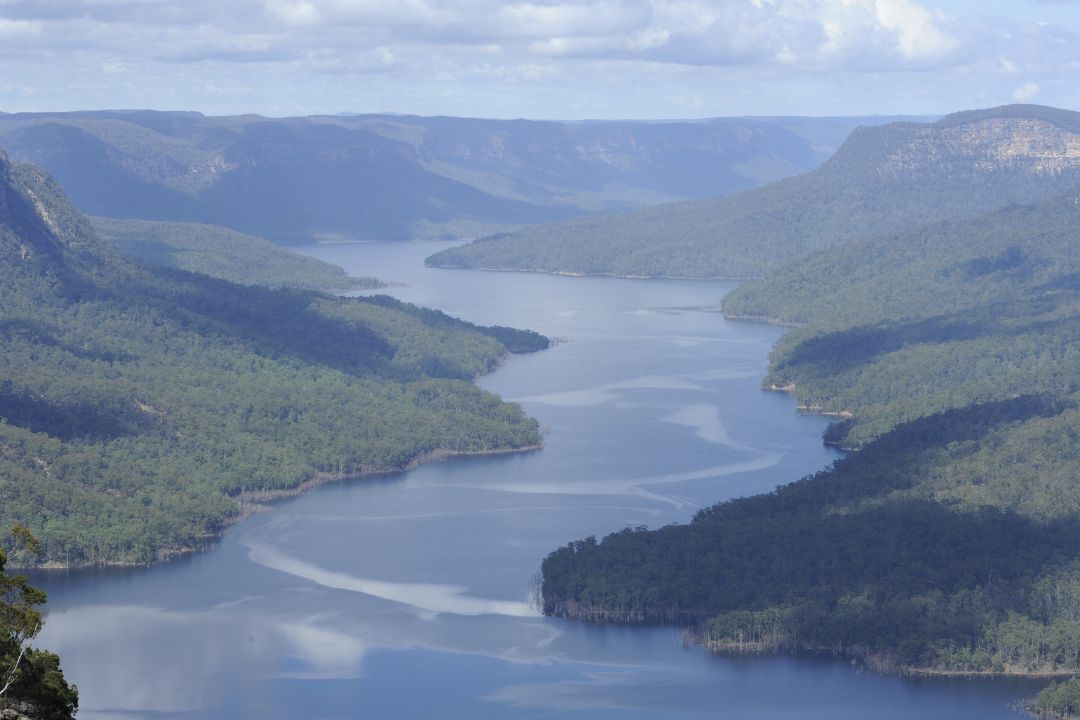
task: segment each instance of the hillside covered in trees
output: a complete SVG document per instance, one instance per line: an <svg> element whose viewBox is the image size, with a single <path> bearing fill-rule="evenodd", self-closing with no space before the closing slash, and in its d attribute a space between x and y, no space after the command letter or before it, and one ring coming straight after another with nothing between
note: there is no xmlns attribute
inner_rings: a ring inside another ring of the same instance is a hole
<svg viewBox="0 0 1080 720"><path fill-rule="evenodd" d="M294 288L336 292L380 287L379 281L370 277L352 277L336 265L288 251L264 239L218 226L196 223L157 221L95 217L90 220L99 236L128 255L147 265L175 268L245 285L262 285L278 288Z"/></svg>
<svg viewBox="0 0 1080 720"><path fill-rule="evenodd" d="M1039 202L1066 190L1080 179L1080 113L1035 106L1011 106L954 114L934 123L905 122L857 129L831 159L816 170L732 195L653 206L628 214L579 218L488 237L433 255L427 262L434 267L497 269L628 276L743 279L761 277L815 251L852 241L897 232L915 225L949 219L968 220L1011 204Z"/></svg>
<svg viewBox="0 0 1080 720"><path fill-rule="evenodd" d="M1035 700L1028 709L1034 716L1048 720L1072 720L1080 716L1080 677L1053 683L1038 694Z"/></svg>
<svg viewBox="0 0 1080 720"><path fill-rule="evenodd" d="M96 216L209 223L279 242L473 237L526 224L567 218L589 213L631 210L655 203L734 192L812 169L829 156L855 126L885 118L746 118L660 122L606 121L572 123L389 115L350 115L280 118L255 116L209 117L196 112L100 111L93 112L0 114L0 143L15 160L35 164L55 176L81 211Z"/></svg>
<svg viewBox="0 0 1080 720"><path fill-rule="evenodd" d="M774 350L766 386L793 392L804 410L841 416L826 432L826 440L856 451L829 468L763 496L724 502L701 512L689 524L656 530L630 529L602 539L577 541L551 554L542 566L545 612L601 620L685 623L700 641L716 650L813 649L858 655L881 667L905 671L1067 674L1080 671L1080 454L1080 253L1075 240L1080 221L1080 190L1073 189L1038 204L1006 208L976 219L932 223L826 250L761 281L745 284L724 299L727 314L803 324L785 335Z"/></svg>
<svg viewBox="0 0 1080 720"><path fill-rule="evenodd" d="M1080 221L1080 192L1075 190L1036 206L1016 206L973 221L941 223L821 253L771 278L741 286L724 299L725 313L807 324L785 335L773 350L766 386L793 389L803 407L854 416L830 428L828 440L856 448L907 420L978 402L1008 399L1023 394L1068 395L1080 373L1080 324L1077 320L1080 260L1075 231Z"/></svg>
<svg viewBox="0 0 1080 720"><path fill-rule="evenodd" d="M548 340L530 331L479 327L386 297L348 299L307 291L246 287L175 269L152 269L133 262L100 240L50 177L31 166L12 165L0 154L0 479L0 527L25 524L41 542L41 559L56 564L145 563L205 544L250 501L296 490L307 480L393 470L441 453L490 452L536 446L541 440L537 423L515 406L477 388L470 379L492 368L505 353L544 349Z"/></svg>

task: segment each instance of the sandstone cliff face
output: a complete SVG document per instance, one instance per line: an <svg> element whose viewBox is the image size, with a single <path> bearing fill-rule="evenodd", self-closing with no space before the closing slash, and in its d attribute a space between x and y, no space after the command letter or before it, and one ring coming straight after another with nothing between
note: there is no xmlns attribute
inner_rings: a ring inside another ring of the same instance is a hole
<svg viewBox="0 0 1080 720"><path fill-rule="evenodd" d="M880 166L879 174L894 176L922 170L944 171L949 174L966 175L1006 171L1032 175L1057 175L1080 166L1080 135L1043 119L989 118L956 127L940 128L932 125L913 128L911 139L893 150Z"/></svg>

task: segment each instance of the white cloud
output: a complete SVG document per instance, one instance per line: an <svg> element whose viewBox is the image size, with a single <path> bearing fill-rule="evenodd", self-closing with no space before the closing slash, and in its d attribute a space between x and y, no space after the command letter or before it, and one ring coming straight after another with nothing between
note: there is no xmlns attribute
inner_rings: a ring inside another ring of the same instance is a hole
<svg viewBox="0 0 1080 720"><path fill-rule="evenodd" d="M272 0L267 3L266 9L269 15L287 26L314 26L320 24L324 19L321 13L312 3L305 0L296 3L290 0Z"/></svg>
<svg viewBox="0 0 1080 720"><path fill-rule="evenodd" d="M191 76L191 93L211 76L226 96L283 96L271 88L287 74L292 85L344 106L347 91L384 109L418 110L417 105L397 106L402 98L423 98L423 102L456 102L473 113L526 114L513 83L528 83L535 100L557 117L583 113L592 105L626 117L641 99L706 97L705 111L750 112L745 101L792 99L808 112L836 112L826 108L871 102L870 96L847 98L856 78L867 87L881 87L889 106L925 107L932 95L950 104L989 105L1027 96L1050 100L1072 85L1065 76L1080 66L1080 40L1062 27L1021 20L941 13L927 0L269 0L0 0L0 61L19 78L21 92L55 96L55 104L78 101L84 106L116 106L120 101L90 92L107 93L107 83L75 81L85 67L110 67L137 87L160 88L174 108L181 101L179 78ZM372 85L343 88L341 76L366 74ZM730 100L711 100L721 83ZM147 95L138 104L155 104Z"/></svg>
<svg viewBox="0 0 1080 720"><path fill-rule="evenodd" d="M488 33L533 37L527 48L539 54L669 62L678 64L727 66L757 63L831 69L850 64L860 69L898 69L952 61L952 54L963 46L947 18L911 0L821 0L730 2L711 0L652 0L635 4L555 5L514 4L506 7L484 25Z"/></svg>
<svg viewBox="0 0 1080 720"><path fill-rule="evenodd" d="M1034 82L1027 82L1016 89L1013 94L1013 98L1018 102L1027 103L1033 100L1039 94L1040 86Z"/></svg>
<svg viewBox="0 0 1080 720"><path fill-rule="evenodd" d="M628 38L628 45L631 50L639 51L643 51L661 47L667 43L671 38L671 33L668 29L650 28L639 32Z"/></svg>
<svg viewBox="0 0 1080 720"><path fill-rule="evenodd" d="M958 42L941 27L940 19L925 8L908 0L875 0L876 19L882 28L895 33L896 43L902 55L908 59L918 59L943 57L956 48Z"/></svg>
<svg viewBox="0 0 1080 720"><path fill-rule="evenodd" d="M318 49L303 52L297 60L305 69L325 74L359 74L380 73L389 71L400 65L399 60L393 51L386 47L375 47L370 49Z"/></svg>
<svg viewBox="0 0 1080 720"><path fill-rule="evenodd" d="M585 5L571 4L553 4L515 3L502 6L485 25L494 33L503 35L552 38L565 36L620 35L637 30L646 15L630 6L612 3L598 2Z"/></svg>
<svg viewBox="0 0 1080 720"><path fill-rule="evenodd" d="M9 0L0 6L0 34L27 32L49 22L66 24L66 33L47 33L57 46L97 42L101 52L117 46L121 52L139 52L138 41L149 57L187 57L191 43L177 34L162 36L162 31L181 27L201 35L231 36L225 52L208 51L207 59L259 61L259 53L237 53L231 49L250 45L243 37L259 36L264 60L319 50L382 46L398 53L403 47L446 46L469 49L497 45L523 55L593 58L706 66L768 65L823 71L846 69L860 72L948 66L969 56L973 48L985 48L997 62L1009 40L931 10L919 0L543 0L507 3L496 0L241 0L225 3L207 0L57 0L45 4L31 0ZM1027 35L1062 44L1049 30L1026 29ZM1021 65L1023 58L1009 57L1008 63ZM161 45L182 44L184 52ZM1064 42L1071 49L1071 35Z"/></svg>
<svg viewBox="0 0 1080 720"><path fill-rule="evenodd" d="M41 23L36 21L14 20L6 19L0 16L0 37L6 37L22 35L38 35L41 31Z"/></svg>

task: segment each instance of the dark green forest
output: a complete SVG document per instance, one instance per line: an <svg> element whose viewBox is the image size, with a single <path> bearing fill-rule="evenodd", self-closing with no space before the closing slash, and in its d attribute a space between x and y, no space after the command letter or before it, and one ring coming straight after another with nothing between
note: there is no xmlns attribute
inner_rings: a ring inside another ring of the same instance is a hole
<svg viewBox="0 0 1080 720"><path fill-rule="evenodd" d="M356 289L381 287L375 278L350 276L340 267L317 259L290 252L264 239L218 226L197 223L156 221L95 217L90 220L99 236L128 255L147 265L175 268L245 285L259 285L341 292Z"/></svg>
<svg viewBox="0 0 1080 720"><path fill-rule="evenodd" d="M1054 672L1080 667L1080 522L1054 498L1053 478L1031 491L1051 494L1050 509L1040 514L967 498L955 502L943 499L940 471L969 460L985 447L1029 441L1032 425L1046 428L1076 412L1045 398L1026 397L977 405L907 423L819 473L765 495L725 502L698 513L691 523L652 530L629 528L602 539L588 538L557 550L543 562L544 612L601 621L686 624L698 628L698 638L716 650L806 649L855 654L883 668L973 672ZM976 465L965 479L974 483L991 482Z"/></svg>
<svg viewBox="0 0 1080 720"><path fill-rule="evenodd" d="M724 298L727 315L798 324L777 343L764 386L794 393L803 411L836 414L824 440L854 451L831 467L767 495L725 502L700 512L690 523L653 530L640 528L575 542L551 554L542 566L545 612L597 620L680 623L693 629L694 638L717 651L812 650L854 655L879 668L905 672L1060 673L1080 672L1080 328L1080 206L1074 189L1037 204L1011 206L977 219L936 222L827 249L762 280L743 285Z"/></svg>
<svg viewBox="0 0 1080 720"><path fill-rule="evenodd" d="M1080 165L1064 162L1048 171L1040 147L1056 148L1080 129L1080 114L1039 106L1009 106L995 109L951 115L935 123L899 123L856 129L831 159L816 170L731 195L659 205L620 215L592 216L532 226L440 252L427 260L434 267L500 269L626 276L741 279L761 277L815 251L861 239L894 233L916 225L949 219L967 220L1016 203L1033 203L1055 196L1080 180Z"/></svg>
<svg viewBox="0 0 1080 720"><path fill-rule="evenodd" d="M535 333L479 327L385 297L347 299L311 291L242 286L179 270L141 266L102 242L49 176L29 166L10 166L0 154L0 479L0 526L26 525L41 542L41 560L56 564L145 563L205 545L250 502L298 489L307 480L395 470L440 453L488 452L536 446L541 440L537 423L515 406L475 387L469 380L493 368L505 353L541 350L548 341Z"/></svg>
<svg viewBox="0 0 1080 720"><path fill-rule="evenodd" d="M1074 678L1069 680L1053 683L1042 691L1029 709L1037 717L1049 720L1073 720L1080 717L1080 679Z"/></svg>

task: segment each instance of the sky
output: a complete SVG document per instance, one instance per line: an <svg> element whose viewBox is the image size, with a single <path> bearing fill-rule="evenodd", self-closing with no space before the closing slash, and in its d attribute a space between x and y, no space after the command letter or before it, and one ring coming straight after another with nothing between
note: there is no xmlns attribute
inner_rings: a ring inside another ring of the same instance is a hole
<svg viewBox="0 0 1080 720"><path fill-rule="evenodd" d="M676 118L757 115L932 115L1024 101L1080 110L1080 0L455 0L0 0L0 112L135 108L200 111L212 115L255 113L272 116L376 112L535 119Z"/></svg>

